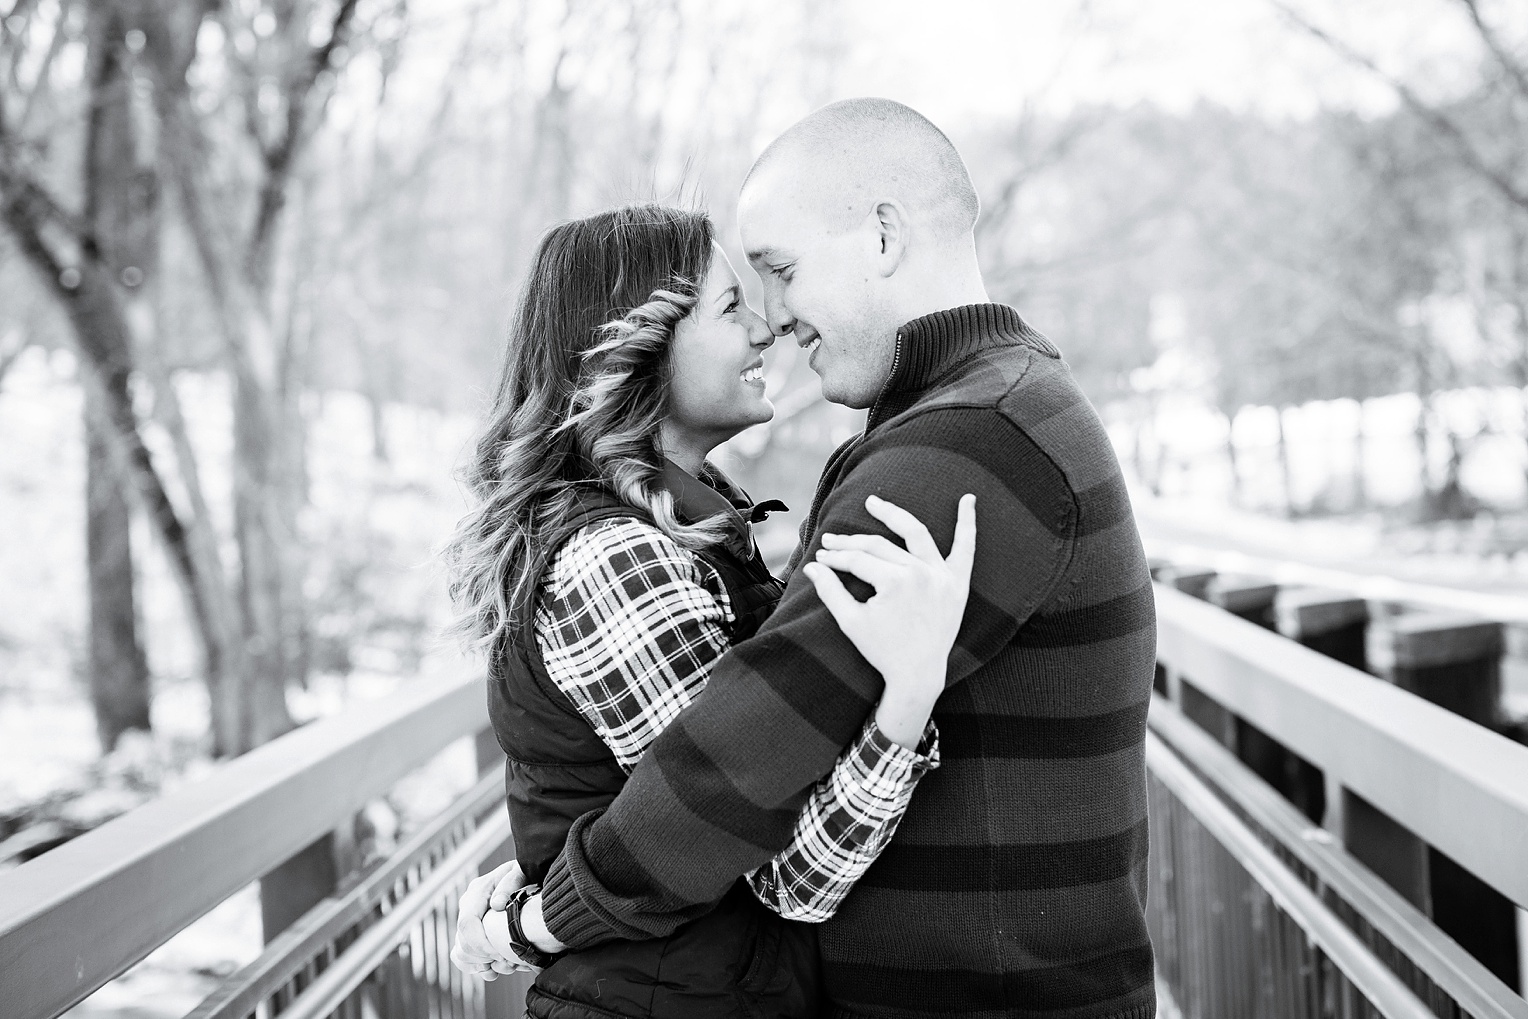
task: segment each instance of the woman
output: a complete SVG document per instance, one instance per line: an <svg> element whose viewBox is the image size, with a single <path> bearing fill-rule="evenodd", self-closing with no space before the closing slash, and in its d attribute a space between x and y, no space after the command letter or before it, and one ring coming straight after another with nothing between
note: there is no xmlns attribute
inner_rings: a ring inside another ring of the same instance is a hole
<svg viewBox="0 0 1528 1019"><path fill-rule="evenodd" d="M764 391L762 354L775 337L749 306L705 215L655 206L634 206L563 224L543 237L525 286L488 425L477 444L467 481L482 503L465 518L448 551L463 632L490 652L490 718L508 759L506 785L519 867L530 882L540 882L578 817L610 804L652 739L703 689L711 667L729 645L754 633L783 591L757 554L748 525L767 514L705 460L712 448L774 413ZM967 504L950 563L879 559L872 549L824 551L808 574L867 659L892 651L927 663L919 679L890 682L874 714L803 808L791 843L775 860L738 883L714 911L664 939L610 944L540 959L525 933L541 929L534 883L513 897L501 922L520 954L542 966L527 1003L530 1015L550 1019L626 1016L804 1016L816 1013L816 945L807 920L827 919L892 835L921 773L937 765L937 738L929 719L964 606L975 526ZM851 603L826 565L881 583L868 603ZM905 538L921 527L890 506L870 509Z"/></svg>

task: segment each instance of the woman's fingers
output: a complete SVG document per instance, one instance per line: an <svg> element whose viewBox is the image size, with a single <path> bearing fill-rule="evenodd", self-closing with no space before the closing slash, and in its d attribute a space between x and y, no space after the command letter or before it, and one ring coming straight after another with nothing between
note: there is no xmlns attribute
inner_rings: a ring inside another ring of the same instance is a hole
<svg viewBox="0 0 1528 1019"><path fill-rule="evenodd" d="M957 576L968 583L974 563L977 530L976 523L976 497L972 494L966 494L959 500L957 521L950 555L946 560L947 565Z"/></svg>
<svg viewBox="0 0 1528 1019"><path fill-rule="evenodd" d="M504 910L511 896L528 882L517 861L511 861L492 872L499 877L488 901L488 908L495 910Z"/></svg>
<svg viewBox="0 0 1528 1019"><path fill-rule="evenodd" d="M849 573L870 584L879 591L893 580L906 566L891 563L868 552L856 549L820 549L816 555L816 561L833 569Z"/></svg>
<svg viewBox="0 0 1528 1019"><path fill-rule="evenodd" d="M830 549L855 549L869 553L888 562L909 565L917 563L918 559L905 549L883 536L876 534L842 534L826 533L821 536L822 547Z"/></svg>
<svg viewBox="0 0 1528 1019"><path fill-rule="evenodd" d="M816 562L805 564L803 571L812 583L823 603L843 628L846 620L851 619L856 611L860 609L860 604L847 590L832 569Z"/></svg>
<svg viewBox="0 0 1528 1019"><path fill-rule="evenodd" d="M890 502L872 495L866 499L866 509L873 516L880 520L903 540L908 552L927 563L943 562L944 558L925 525L912 514Z"/></svg>

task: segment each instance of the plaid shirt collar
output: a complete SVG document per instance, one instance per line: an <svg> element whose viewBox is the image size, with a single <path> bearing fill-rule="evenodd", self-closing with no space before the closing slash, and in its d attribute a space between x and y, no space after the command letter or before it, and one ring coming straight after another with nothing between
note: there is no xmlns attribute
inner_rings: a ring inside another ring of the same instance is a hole
<svg viewBox="0 0 1528 1019"><path fill-rule="evenodd" d="M753 546L751 524L767 519L769 513L788 509L781 501L771 499L755 505L747 494L714 465L706 461L700 478L693 476L667 458L663 459L662 482L673 497L677 513L687 524L721 514L728 528L724 541L727 550L744 559L751 557Z"/></svg>

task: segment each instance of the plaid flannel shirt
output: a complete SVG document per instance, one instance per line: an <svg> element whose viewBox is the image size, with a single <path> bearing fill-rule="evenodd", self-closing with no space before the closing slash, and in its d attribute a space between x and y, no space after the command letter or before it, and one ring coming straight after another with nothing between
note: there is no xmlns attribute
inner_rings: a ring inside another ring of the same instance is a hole
<svg viewBox="0 0 1528 1019"><path fill-rule="evenodd" d="M611 749L621 767L629 773L649 745L704 688L713 664L728 648L726 628L732 614L725 586L713 568L651 526L629 518L612 518L582 528L562 546L544 578L535 621L536 637L548 674ZM931 720L916 752L900 746L882 734L872 717L829 774L818 783L796 823L791 844L770 862L749 875L751 887L763 904L790 919L818 922L828 919L892 837L921 775L939 764L937 732Z"/></svg>

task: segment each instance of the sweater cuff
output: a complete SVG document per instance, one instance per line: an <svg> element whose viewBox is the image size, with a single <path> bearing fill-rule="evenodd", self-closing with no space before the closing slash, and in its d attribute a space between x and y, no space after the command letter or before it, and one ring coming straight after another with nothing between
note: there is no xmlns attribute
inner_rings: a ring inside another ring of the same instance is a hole
<svg viewBox="0 0 1528 1019"><path fill-rule="evenodd" d="M614 939L617 935L597 916L589 910L580 897L564 852L556 858L546 876L541 889L543 918L550 933L559 941L573 949L586 948L601 942Z"/></svg>

